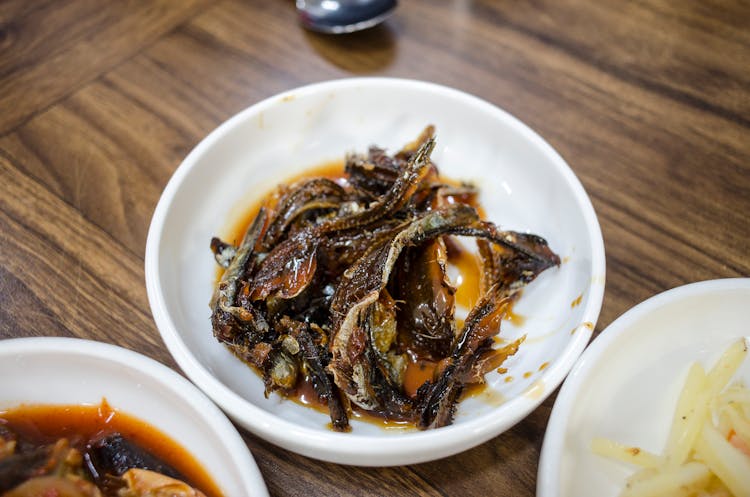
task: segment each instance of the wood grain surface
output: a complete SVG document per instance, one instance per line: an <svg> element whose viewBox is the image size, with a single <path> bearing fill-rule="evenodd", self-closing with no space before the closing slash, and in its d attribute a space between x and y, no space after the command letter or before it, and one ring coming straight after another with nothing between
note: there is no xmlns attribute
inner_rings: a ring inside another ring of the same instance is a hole
<svg viewBox="0 0 750 497"><path fill-rule="evenodd" d="M144 283L143 257L150 218L164 186L182 159L207 133L231 115L265 97L307 83L350 76L377 75L413 78L449 85L474 94L504 108L539 132L569 163L592 199L605 238L608 284L596 334L627 309L661 291L690 282L717 278L750 276L750 4L746 1L688 1L602 2L575 0L420 0L402 1L392 19L369 31L343 36L318 35L300 28L292 0L151 1L85 0L52 1L8 0L0 4L0 338L28 336L71 336L101 340L134 349L177 369L152 320ZM454 457L414 466L372 469L327 464L287 452L242 431L273 496L396 495L532 496L535 492L537 463L554 395L517 426L489 442Z"/></svg>

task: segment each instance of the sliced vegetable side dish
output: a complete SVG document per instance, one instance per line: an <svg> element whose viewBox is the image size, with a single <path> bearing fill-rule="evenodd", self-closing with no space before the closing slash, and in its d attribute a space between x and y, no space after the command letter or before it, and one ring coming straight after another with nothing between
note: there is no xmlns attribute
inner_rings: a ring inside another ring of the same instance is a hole
<svg viewBox="0 0 750 497"><path fill-rule="evenodd" d="M495 338L520 291L543 271L561 262L541 236L502 230L480 217L476 187L442 180L430 157L435 144L434 129L429 125L417 139L392 156L373 145L366 154L348 154L341 178L316 177L281 185L268 196L238 245L213 238L210 245L218 264L225 268L211 299L213 334L235 354L262 372L266 391L292 395L309 384L320 402L328 406L333 430L347 431L352 410L366 411L389 420L409 421L422 430L451 424L456 406L466 386L483 382L485 373L500 368L507 357L516 353L522 339L501 345ZM475 237L482 268L478 300L463 321L456 319L456 288L448 276L448 252L456 245L453 236ZM415 388L406 388L416 364L427 373Z"/></svg>
<svg viewBox="0 0 750 497"><path fill-rule="evenodd" d="M728 347L714 366L707 372L700 363L694 362L689 369L678 399L663 452L659 455L637 447L628 446L609 439L599 438L592 440L592 450L596 453L641 468L628 477L619 496L624 497L742 497L750 495L750 391L742 381L729 382L748 355L746 339L741 338Z"/></svg>

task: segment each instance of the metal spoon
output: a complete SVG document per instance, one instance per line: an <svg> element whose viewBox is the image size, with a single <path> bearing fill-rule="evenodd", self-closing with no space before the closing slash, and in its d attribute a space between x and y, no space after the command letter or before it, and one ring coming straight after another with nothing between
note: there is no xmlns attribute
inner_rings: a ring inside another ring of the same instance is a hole
<svg viewBox="0 0 750 497"><path fill-rule="evenodd" d="M306 28L316 31L335 34L349 33L369 28L378 24L388 17L395 9L397 5L397 0L296 0L296 6L301 18L302 23Z"/></svg>

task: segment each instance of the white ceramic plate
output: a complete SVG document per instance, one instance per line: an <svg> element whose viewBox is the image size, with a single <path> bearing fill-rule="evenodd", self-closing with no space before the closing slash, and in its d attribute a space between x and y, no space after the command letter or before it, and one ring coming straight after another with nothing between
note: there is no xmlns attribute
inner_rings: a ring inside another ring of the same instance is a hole
<svg viewBox="0 0 750 497"><path fill-rule="evenodd" d="M547 427L538 473L537 497L603 497L619 495L625 480L634 470L626 465L594 455L589 448L593 437L604 437L658 453L662 452L678 396L691 363L699 361L707 368L712 366L728 346L739 338L750 336L750 279L727 279L690 284L660 294L645 301L625 313L604 330L583 354L560 390ZM750 382L750 361L745 361L736 376Z"/></svg>
<svg viewBox="0 0 750 497"><path fill-rule="evenodd" d="M22 404L81 404L98 405L103 397L113 407L147 422L178 442L198 460L226 497L236 496L263 497L268 495L260 473L247 447L237 431L222 412L191 383L167 367L140 354L115 346L86 340L67 338L20 338L0 341L0 410Z"/></svg>
<svg viewBox="0 0 750 497"><path fill-rule="evenodd" d="M601 306L605 275L603 242L595 213L583 188L563 159L540 137L515 118L491 104L456 90L428 83L396 79L366 78L327 82L296 89L260 102L235 116L205 138L180 165L164 191L152 219L146 249L146 281L154 319L170 351L188 376L235 420L259 436L288 449L312 457L345 464L370 465L397 465L436 459L470 448L508 429L541 403L561 382L588 341ZM561 267L546 271L528 288L514 310L527 318L523 326L504 325L504 337L529 336L519 353L506 364L515 380L507 383L496 373L488 375L489 389L484 397L468 399L460 404L453 426L430 432L390 431L354 420L352 433L334 433L327 428L328 416L273 395L264 399L262 380L212 337L208 304L217 270L208 246L211 237L225 233L250 205L280 181L308 167L341 158L349 151L364 151L373 143L395 151L411 140L429 123L437 126L437 146L432 156L445 176L477 181L488 217L504 228L533 232L545 237L564 261Z"/></svg>

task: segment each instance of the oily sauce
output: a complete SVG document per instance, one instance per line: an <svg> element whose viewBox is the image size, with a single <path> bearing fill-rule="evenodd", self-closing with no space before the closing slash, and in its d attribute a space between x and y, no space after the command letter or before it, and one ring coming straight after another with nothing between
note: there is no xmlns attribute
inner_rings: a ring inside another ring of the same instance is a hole
<svg viewBox="0 0 750 497"><path fill-rule="evenodd" d="M427 381L432 381L435 375L435 371L438 366L438 362L427 359L413 358L409 354L410 358L407 364L406 370L404 374L404 381L403 388L405 394L412 398L416 397L417 390Z"/></svg>
<svg viewBox="0 0 750 497"><path fill-rule="evenodd" d="M456 288L455 299L456 305L467 310L472 309L479 299L481 290L482 263L477 253L467 249L458 241L453 238L447 246L447 259L450 273L456 274L453 284ZM408 362L404 376L404 393L415 398L417 389L425 382L433 379L438 362L423 358L407 351ZM241 217L225 231L224 240L236 245L241 242L247 230L256 217L262 206L276 202L279 198L271 194L264 194L248 206ZM347 181L343 160L333 160L308 169L282 182L288 184L307 179L323 177L344 185ZM327 405L319 401L309 378L301 378L295 388L284 395L301 404L328 414ZM388 420L353 406L352 417L387 427L402 427L403 423L397 420ZM472 198L455 198L449 197L447 201L468 203L476 209L481 218L486 218L483 208ZM507 309L506 319L517 325L522 325L524 317L513 313L512 306ZM467 388L466 395L477 396L485 389L486 385L482 383ZM462 183L441 176L439 180L457 187ZM224 269L218 266L216 277L216 284L221 279ZM459 330L464 320L457 319Z"/></svg>
<svg viewBox="0 0 750 497"><path fill-rule="evenodd" d="M171 466L185 476L188 484L200 490L209 497L222 497L223 495L201 464L182 446L153 426L137 418L112 408L104 398L99 405L22 405L5 410L0 410L0 424L5 426L18 435L20 439L39 445L51 444L62 438L67 438L72 446L83 452L87 444L100 438L117 433L121 434L124 438L136 444Z"/></svg>
<svg viewBox="0 0 750 497"><path fill-rule="evenodd" d="M291 184L302 180L323 177L341 184L345 183L346 179L344 171L344 161L339 159L323 163L317 166L308 168L280 183L287 184ZM226 235L225 241L238 245L242 240L247 230L257 215L261 207L270 199L273 203L278 199L274 196L268 197L271 192L267 192L254 201L243 213L242 217L233 224Z"/></svg>
<svg viewBox="0 0 750 497"><path fill-rule="evenodd" d="M314 409L324 414L328 415L329 411L326 403L320 401L314 389L311 377L306 376L300 379L294 389L285 393L286 397L295 402L306 407ZM377 413L370 412L363 409L358 406L350 404L351 411L348 413L351 418L377 425L383 428L391 430L391 429L404 430L416 429L412 422L396 419L389 419L382 416ZM333 429L332 423L329 423L329 427Z"/></svg>
<svg viewBox="0 0 750 497"><path fill-rule="evenodd" d="M453 283L456 288L455 299L456 305L468 310L474 307L480 297L481 285L482 264L477 254L466 249L457 241L452 239L450 243L446 244L448 258L449 271L452 267L458 275L454 279Z"/></svg>

